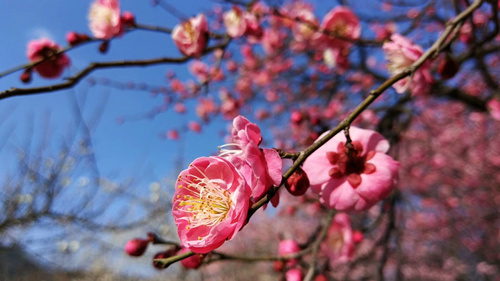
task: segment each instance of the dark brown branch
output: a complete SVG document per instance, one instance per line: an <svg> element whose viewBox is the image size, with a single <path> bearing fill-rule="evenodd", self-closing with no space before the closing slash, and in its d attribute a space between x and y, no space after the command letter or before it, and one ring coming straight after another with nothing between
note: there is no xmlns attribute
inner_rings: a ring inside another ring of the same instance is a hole
<svg viewBox="0 0 500 281"><path fill-rule="evenodd" d="M133 67L142 66L142 67L160 64L175 63L182 63L190 60L194 57L188 56L176 58L168 58L168 57L146 60L115 61L111 62L96 62L92 63L72 77L67 78L67 81L62 83L39 87L29 88L13 88L0 92L0 100L11 97L29 95L57 91L70 88L77 84L79 82L85 77L95 70L100 69L122 67ZM217 45L207 48L203 53L203 55L210 53L217 49L226 47L230 40L226 39L225 41Z"/></svg>

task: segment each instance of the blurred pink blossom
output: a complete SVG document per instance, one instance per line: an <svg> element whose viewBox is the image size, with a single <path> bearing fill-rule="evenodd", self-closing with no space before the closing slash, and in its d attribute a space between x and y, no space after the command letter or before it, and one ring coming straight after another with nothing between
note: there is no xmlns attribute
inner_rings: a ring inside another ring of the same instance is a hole
<svg viewBox="0 0 500 281"><path fill-rule="evenodd" d="M42 77L47 78L55 78L59 77L62 73L64 69L70 65L70 60L68 56L64 53L59 54L54 56L54 54L62 50L61 46L49 39L45 38L34 40L29 41L27 47L27 55L28 59L32 62L36 62L43 59L47 59L46 60L34 66L34 70L38 72Z"/></svg>
<svg viewBox="0 0 500 281"><path fill-rule="evenodd" d="M175 26L172 32L172 38L179 49L184 55L198 57L202 54L205 48L207 43L208 31L208 27L207 20L204 14L200 14L195 17Z"/></svg>
<svg viewBox="0 0 500 281"><path fill-rule="evenodd" d="M119 0L96 0L91 6L90 11L88 16L89 22L89 27L94 37L101 39L109 40L109 39L120 34L122 30L121 24L120 9L120 5Z"/></svg>
<svg viewBox="0 0 500 281"><path fill-rule="evenodd" d="M423 52L422 48L418 45L414 44L406 38L398 34L393 34L391 37L391 41L384 43L383 50L385 51L388 62L387 66L391 75L396 75L404 71L422 56ZM413 73L412 77L406 77L393 84L393 86L398 93L403 93L410 90L413 95L420 95L426 93L430 85L433 81L430 71L430 63L426 62L417 70Z"/></svg>
<svg viewBox="0 0 500 281"><path fill-rule="evenodd" d="M332 267L340 263L344 263L350 260L354 253L354 247L353 234L350 219L348 215L344 213L337 213L334 218L328 230L327 236L324 241L321 245L322 252L326 254L330 260L330 264Z"/></svg>

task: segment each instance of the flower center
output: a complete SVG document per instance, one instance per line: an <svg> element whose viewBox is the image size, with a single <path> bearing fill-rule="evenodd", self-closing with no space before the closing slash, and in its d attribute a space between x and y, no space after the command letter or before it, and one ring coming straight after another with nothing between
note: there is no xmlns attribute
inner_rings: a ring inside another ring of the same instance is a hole
<svg viewBox="0 0 500 281"><path fill-rule="evenodd" d="M189 39L193 42L194 42L196 35L196 34L191 23L191 21L186 21L183 26L184 26L185 31L187 34Z"/></svg>
<svg viewBox="0 0 500 281"><path fill-rule="evenodd" d="M390 73L393 74L397 74L403 71L413 63L414 61L408 58L400 51L394 51L392 52L388 52L387 56L388 62L387 67Z"/></svg>
<svg viewBox="0 0 500 281"><path fill-rule="evenodd" d="M188 216L188 228L203 226L211 227L217 225L225 219L231 207L232 203L229 192L222 187L226 184L219 180L208 179L199 169L197 170L202 174L201 178L191 174L177 180L182 181L187 185L179 185L178 188L186 188L187 190L184 195L177 195L176 200L181 200L180 207L184 207L183 210Z"/></svg>
<svg viewBox="0 0 500 281"><path fill-rule="evenodd" d="M331 25L333 26L331 26L328 30L330 33L331 34L336 36L345 37L346 34L347 36L348 31L348 27L346 23L344 21L340 20Z"/></svg>
<svg viewBox="0 0 500 281"><path fill-rule="evenodd" d="M337 231L335 231L329 233L326 242L328 246L328 248L332 250L332 252L337 253L339 253L342 248L344 244L344 238L341 232Z"/></svg>
<svg viewBox="0 0 500 281"><path fill-rule="evenodd" d="M337 152L330 151L325 154L329 162L334 166L329 171L330 177L339 179L347 176L347 180L353 188L357 188L361 183L362 179L360 175L363 174L373 174L376 170L376 166L371 163L366 163L375 156L376 151L370 151L363 156L363 147L359 141L354 141L350 147L346 147L345 143L342 142L338 144Z"/></svg>

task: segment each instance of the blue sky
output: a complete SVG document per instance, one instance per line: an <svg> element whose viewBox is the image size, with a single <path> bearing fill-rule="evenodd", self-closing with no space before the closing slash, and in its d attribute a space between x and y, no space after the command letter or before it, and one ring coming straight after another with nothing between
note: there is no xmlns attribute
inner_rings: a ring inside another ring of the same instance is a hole
<svg viewBox="0 0 500 281"><path fill-rule="evenodd" d="M143 116L161 103L161 97L153 98L148 92L120 90L102 86L89 87L84 80L74 89L45 94L11 98L0 101L0 112L6 112L13 109L5 123L16 127L7 147L18 145L26 138L25 124L31 119L35 119L35 125L49 111L51 116L51 130L62 133L68 125L68 120L72 115L72 95L81 100L85 96L87 101L84 110L84 116L90 118L94 109L107 99L106 107L100 123L93 136L99 166L103 173L120 171L126 173L132 173L138 163L144 163L153 168L154 174L159 177L172 176L172 160L181 155L188 161L214 151L223 140L218 133L226 125L217 124L204 128L204 146L198 141L199 135L189 132L181 137L185 144L160 138L160 134L189 120L197 120L193 109L185 115L179 115L170 110L151 119L143 118L137 121L127 118L124 124L118 125L116 120L121 117ZM0 1L0 26L14 28L3 28L2 33L5 43L1 44L0 72L26 62L25 51L27 42L32 39L48 37L65 46L65 36L69 30L88 33L87 14L91 1L77 1L55 0L48 1L22 0L20 1ZM74 73L92 61L108 61L124 59L145 59L165 56L174 57L180 56L169 35L142 31L135 31L119 39L112 41L108 54L104 55L97 52L98 43L80 47L68 53L72 62L71 70L64 75ZM100 70L94 72L89 76L97 79L106 78L121 82L145 82L152 85L160 86L165 85L165 73L172 68L182 80L189 77L186 65L177 66L163 65L153 67ZM150 1L125 1L121 2L122 10L133 11L139 23L172 27L180 21L161 8L151 6ZM201 10L200 1L189 0L179 2L177 9L188 15L193 15ZM0 89L7 89L11 87L27 87L19 82L20 71L0 79ZM33 82L27 86L47 85L61 80L45 80L34 73ZM17 160L6 156L4 152L0 166L10 166ZM43 134L39 129L35 134Z"/></svg>

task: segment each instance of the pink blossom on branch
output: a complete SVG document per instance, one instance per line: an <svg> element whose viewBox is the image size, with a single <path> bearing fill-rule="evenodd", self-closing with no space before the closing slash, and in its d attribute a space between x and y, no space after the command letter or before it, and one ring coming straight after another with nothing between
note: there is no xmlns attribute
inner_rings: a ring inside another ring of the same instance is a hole
<svg viewBox="0 0 500 281"><path fill-rule="evenodd" d="M329 47L342 49L351 45L350 41L343 40L342 38L353 40L359 39L361 32L361 26L357 17L348 7L338 6L331 10L323 19L320 31L323 32L319 39Z"/></svg>
<svg viewBox="0 0 500 281"><path fill-rule="evenodd" d="M70 65L70 60L68 56L64 53L59 54L54 56L54 54L62 50L61 46L49 39L45 38L34 40L29 41L27 47L27 55L28 59L32 62L36 62L41 60L46 58L46 60L34 66L34 70L38 72L42 77L47 78L55 78L59 77L62 73L64 69Z"/></svg>
<svg viewBox="0 0 500 281"><path fill-rule="evenodd" d="M381 135L375 131L362 129L350 126L350 133L353 149L346 148L346 139L344 134L340 133L331 139L308 157L304 163L303 169L308 176L313 192L319 194L321 203L327 207L342 211L354 210L358 211L367 209L388 196L394 188L397 182L398 162L385 154L389 149L389 142Z"/></svg>
<svg viewBox="0 0 500 281"><path fill-rule="evenodd" d="M405 70L421 57L423 53L423 49L418 45L414 44L406 38L398 34L393 34L391 37L391 41L384 43L383 48L385 52L388 63L387 67L391 75L396 75ZM418 95L425 94L433 80L430 71L430 63L427 62L414 72L412 77L407 77L396 82L393 86L398 93L403 93L410 90L413 95Z"/></svg>
<svg viewBox="0 0 500 281"><path fill-rule="evenodd" d="M231 143L219 147L220 152L220 156L224 157L233 163L242 174L251 187L253 200L256 201L262 197L272 185L277 186L281 185L282 173L281 175L282 163L281 157L274 149L260 149L258 146L262 140L261 132L258 126L242 116L237 116L233 121L232 138ZM271 202L276 207L279 199L276 195Z"/></svg>
<svg viewBox="0 0 500 281"><path fill-rule="evenodd" d="M230 162L223 158L214 156L212 157L201 157L193 161L188 168L180 173L177 181L173 201L172 213L178 230L179 237L183 246L188 248L196 253L207 253L219 247L227 240L231 240L246 222L247 212L249 208L251 191L247 183L240 172Z"/></svg>
<svg viewBox="0 0 500 281"><path fill-rule="evenodd" d="M234 6L231 10L224 13L223 18L224 24L226 28L228 35L233 38L238 38L244 35L250 35L259 38L262 34L262 30L255 15L246 11L242 10L238 7Z"/></svg>
<svg viewBox="0 0 500 281"><path fill-rule="evenodd" d="M332 267L340 263L344 263L350 260L354 253L354 246L353 233L349 216L344 213L339 213L335 215L335 216L328 230L327 236L321 245L321 249L328 257L330 261L330 264Z"/></svg>
<svg viewBox="0 0 500 281"><path fill-rule="evenodd" d="M94 37L101 39L108 40L120 34L122 31L119 0L96 0L91 6L90 11L88 16L89 22L89 27Z"/></svg>
<svg viewBox="0 0 500 281"><path fill-rule="evenodd" d="M183 55L198 57L202 54L207 44L208 34L208 25L207 20L204 14L200 14L195 17L175 26L172 32L172 38L174 42L180 51Z"/></svg>

